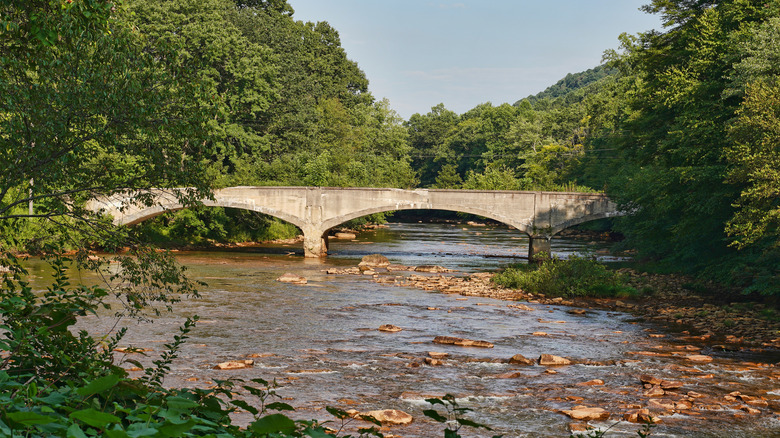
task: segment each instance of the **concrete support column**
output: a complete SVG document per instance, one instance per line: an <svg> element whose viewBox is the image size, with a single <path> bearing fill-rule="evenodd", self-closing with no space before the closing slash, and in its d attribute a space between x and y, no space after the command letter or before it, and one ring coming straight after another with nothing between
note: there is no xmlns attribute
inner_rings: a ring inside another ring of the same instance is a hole
<svg viewBox="0 0 780 438"><path fill-rule="evenodd" d="M320 231L322 230L311 228L313 229L304 229L304 256L308 258L315 258L326 257L328 249L328 244L326 232Z"/></svg>
<svg viewBox="0 0 780 438"><path fill-rule="evenodd" d="M546 253L549 258L551 255L551 240L552 236L546 235L529 235L529 252L528 254L529 262L537 259L540 253Z"/></svg>

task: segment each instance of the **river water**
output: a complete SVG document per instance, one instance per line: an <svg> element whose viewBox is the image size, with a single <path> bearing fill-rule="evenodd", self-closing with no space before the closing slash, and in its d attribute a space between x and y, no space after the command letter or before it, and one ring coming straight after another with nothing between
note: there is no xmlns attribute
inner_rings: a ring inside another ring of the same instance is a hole
<svg viewBox="0 0 780 438"><path fill-rule="evenodd" d="M604 408L613 414L610 420L590 424L609 428L630 410L650 405L637 376L647 374L684 383L681 394L694 391L703 395L690 411L665 415L656 409L663 421L651 436L680 437L780 437L777 409L780 403L777 368L748 363L756 357L719 356L705 345L635 320L630 314L591 310L584 316L569 315L565 306L528 304L532 311L508 307L509 301L461 296L375 283L370 276L327 275L325 269L355 266L365 254L382 253L394 263L409 265L439 265L456 270L452 276L495 269L527 253L527 241L521 233L504 227L439 224L392 224L387 228L362 234L354 241L332 241L328 259L303 259L299 245L276 245L239 252L181 252L178 257L194 277L208 283L200 299L180 303L173 314L156 318L153 323L130 323L126 344L151 350L148 357L132 357L148 363L175 334L184 317L198 314L201 320L175 362L165 384L209 388L217 378L274 379L282 386L276 392L297 409L295 418L333 420L322 407L327 406L356 410L397 409L410 413L416 419L410 426L395 426L383 433L406 437L443 436L443 427L423 417L427 397L454 394L461 406L473 409L466 417L491 427L493 431L461 429L462 436L568 437L570 419L558 411L580 405ZM599 365L575 365L553 368L495 363L519 353L533 359L544 353L603 363ZM757 406L761 414L749 414L738 407L715 403L734 391L766 398L769 406ZM555 239L552 252L562 256L592 251L600 246L577 240ZM485 349L432 344L435 336L451 336L490 341L496 347ZM80 325L97 334L108 331L115 320L106 316L81 319ZM683 363L675 352L697 349L716 358L707 364ZM254 368L222 372L212 369L217 363L254 357ZM623 421L613 426L606 436L635 436L640 426ZM432 351L450 353L443 366L415 366ZM281 283L274 280L287 271L308 278L306 286ZM382 323L403 327L400 333L387 333L376 330ZM606 384L594 387L577 384L600 378ZM43 277L41 265L31 265L32 271Z"/></svg>

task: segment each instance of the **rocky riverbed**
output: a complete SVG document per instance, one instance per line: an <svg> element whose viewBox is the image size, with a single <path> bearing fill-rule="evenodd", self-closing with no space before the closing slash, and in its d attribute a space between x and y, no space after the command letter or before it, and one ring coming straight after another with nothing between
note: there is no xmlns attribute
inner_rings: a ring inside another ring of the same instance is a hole
<svg viewBox="0 0 780 438"><path fill-rule="evenodd" d="M355 267L327 270L331 275L363 275L378 283L460 295L459 300L481 297L512 301L505 306L516 312L539 313L539 322L564 323L566 321L545 321L544 308L565 309L568 314L585 317L595 309L634 314L636 322L649 325L646 341L640 342L620 360L597 361L584 357L561 357L543 353L536 357L495 358L494 362L510 364L514 368L493 377L497 379L514 379L527 377L522 366L545 367L545 374L555 374L568 365L581 365L597 367L631 368L633 364L652 364L658 371L632 375L627 384L616 385L603 379L584 380L569 388L550 387L542 390L563 406L556 411L571 418L570 431L584 431L590 425L610 419L634 423L674 423L682 431L689 422L693 431L699 421L736 422L749 418L762 418L777 426L780 421L780 369L775 365L780 354L780 324L770 309L760 304L748 303L716 304L686 288L685 280L670 276L643 274L624 269L632 286L647 293L641 299L631 300L578 298L574 299L552 298L496 286L491 281L492 273L461 274L436 266L410 267L390 264L382 256L371 256ZM428 357L410 362L407 366L442 366L457 358ZM627 400L618 405L598 406L603 397L593 392L619 394ZM746 380L766 381L765 389L748 393L740 384ZM538 331L533 336L549 336L547 332ZM756 436L774 436L763 432L757 431Z"/></svg>
<svg viewBox="0 0 780 438"><path fill-rule="evenodd" d="M780 315L764 304L737 302L724 305L717 305L708 301L708 297L690 291L684 286L691 280L675 276L641 273L628 269L620 269L628 277L629 285L648 294L640 299L551 298L514 289L503 288L492 283L493 273L478 273L467 275L459 275L445 268L431 265L412 267L370 261L353 268L329 270L330 274L370 275L376 282L464 296L486 297L504 300L577 307L573 312L577 313L584 309L592 308L618 310L634 314L644 319L668 325L669 330L684 335L695 335L698 339L721 343L714 348L727 351L767 351L780 350ZM439 275L420 275L423 273L435 273Z"/></svg>

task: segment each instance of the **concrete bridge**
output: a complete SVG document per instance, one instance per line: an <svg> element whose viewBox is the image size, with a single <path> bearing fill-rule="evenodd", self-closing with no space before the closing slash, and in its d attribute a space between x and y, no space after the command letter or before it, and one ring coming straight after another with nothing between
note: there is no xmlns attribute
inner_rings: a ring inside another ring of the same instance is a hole
<svg viewBox="0 0 780 438"><path fill-rule="evenodd" d="M204 205L252 210L280 218L299 227L304 234L304 253L306 257L321 257L327 254L329 230L349 220L375 213L391 211L417 209L446 210L473 214L496 220L526 233L530 237L529 258L543 251L549 253L551 237L566 228L588 221L620 215L614 203L602 194L562 192L485 191L416 189L410 190L380 188L268 187L232 187L214 191L213 198L201 200ZM116 225L132 225L166 212L184 208L175 195L175 190L155 191L153 206L139 205L131 195L91 200L86 207L93 211L111 215Z"/></svg>

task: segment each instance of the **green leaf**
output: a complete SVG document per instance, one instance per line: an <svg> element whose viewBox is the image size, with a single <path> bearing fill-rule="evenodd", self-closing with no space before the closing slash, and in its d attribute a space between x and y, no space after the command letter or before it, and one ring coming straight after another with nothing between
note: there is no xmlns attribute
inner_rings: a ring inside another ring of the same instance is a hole
<svg viewBox="0 0 780 438"><path fill-rule="evenodd" d="M47 416L32 412L13 412L6 415L11 420L18 423L26 425L47 424L55 420L54 417Z"/></svg>
<svg viewBox="0 0 780 438"><path fill-rule="evenodd" d="M372 416L368 415L361 415L358 417L364 421L370 422L379 426L381 426L381 422L376 418Z"/></svg>
<svg viewBox="0 0 780 438"><path fill-rule="evenodd" d="M283 433L289 433L294 432L296 427L294 421L282 414L273 414L264 417L254 422L250 425L250 429L254 432L258 434Z"/></svg>
<svg viewBox="0 0 780 438"><path fill-rule="evenodd" d="M250 405L244 401L242 400L234 400L230 403L245 410L250 413L254 415L256 415L259 413L258 409Z"/></svg>
<svg viewBox="0 0 780 438"><path fill-rule="evenodd" d="M293 407L288 404L280 402L275 402L267 405L266 404L266 408L270 410L285 411L296 411Z"/></svg>
<svg viewBox="0 0 780 438"><path fill-rule="evenodd" d="M345 411L334 407L328 406L325 407L326 411L335 417L339 419L343 419L348 418L351 416Z"/></svg>
<svg viewBox="0 0 780 438"><path fill-rule="evenodd" d="M456 430L446 429L444 434L445 438L461 438L461 437L457 432Z"/></svg>
<svg viewBox="0 0 780 438"><path fill-rule="evenodd" d="M134 423L129 426L127 431L128 435L132 438L145 437L155 436L158 432L157 428L150 427L145 423Z"/></svg>
<svg viewBox="0 0 780 438"><path fill-rule="evenodd" d="M319 428L315 429L310 429L305 431L305 435L310 437L313 438L332 438L334 437L330 434L326 433L323 429Z"/></svg>
<svg viewBox="0 0 780 438"><path fill-rule="evenodd" d="M87 435L83 432L78 424L73 423L69 428L68 428L66 437L69 438L87 438Z"/></svg>
<svg viewBox="0 0 780 438"><path fill-rule="evenodd" d="M121 422L119 418L113 415L109 414L90 408L70 413L69 418L79 420L90 426L98 428L105 428L108 424Z"/></svg>
<svg viewBox="0 0 780 438"><path fill-rule="evenodd" d="M170 409L181 410L187 410L201 406L196 402L186 398L173 396L166 399L166 404Z"/></svg>
<svg viewBox="0 0 780 438"><path fill-rule="evenodd" d="M193 428L196 424L195 420L191 420L178 424L168 422L159 428L158 436L163 437L179 437Z"/></svg>
<svg viewBox="0 0 780 438"><path fill-rule="evenodd" d="M114 429L116 430L107 430L103 431L103 435L109 438L130 438L129 434L123 430L119 429Z"/></svg>
<svg viewBox="0 0 780 438"><path fill-rule="evenodd" d="M430 409L432 410L424 410L423 413L425 416L430 418L438 422L443 423L447 422L447 418L438 413L436 410Z"/></svg>
<svg viewBox="0 0 780 438"><path fill-rule="evenodd" d="M455 420L461 425L473 427L478 428L483 428L487 430L493 430L487 426L470 420L459 418Z"/></svg>
<svg viewBox="0 0 780 438"><path fill-rule="evenodd" d="M115 386L119 382L120 378L118 375L112 374L107 376L99 378L91 382L87 386L77 389L76 392L80 395L86 397L102 392Z"/></svg>

